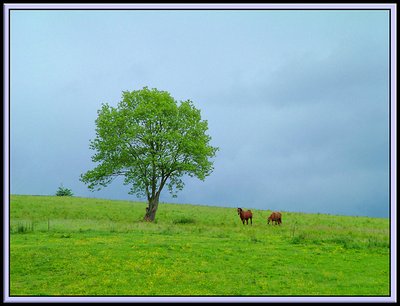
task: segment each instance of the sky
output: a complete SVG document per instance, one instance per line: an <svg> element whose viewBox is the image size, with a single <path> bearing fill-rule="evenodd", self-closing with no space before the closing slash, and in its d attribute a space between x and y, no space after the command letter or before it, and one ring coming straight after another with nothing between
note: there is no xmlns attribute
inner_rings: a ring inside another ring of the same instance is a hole
<svg viewBox="0 0 400 306"><path fill-rule="evenodd" d="M96 152L89 149L89 141L95 137L95 121L102 102L116 107L124 90L139 90L145 86L167 91L178 101L190 99L208 122L211 145L219 147L214 163L214 172L203 181L185 176L185 188L173 199L166 187L161 194L160 202L232 207L237 208L359 216L388 217L390 205L389 188L389 12L381 10L64 10L12 10L10 18L10 194L54 195L60 186L71 189L75 196L125 200L144 200L128 194L130 186L124 186L122 177L100 191L92 192L79 179L80 175L95 167L90 157Z"/></svg>

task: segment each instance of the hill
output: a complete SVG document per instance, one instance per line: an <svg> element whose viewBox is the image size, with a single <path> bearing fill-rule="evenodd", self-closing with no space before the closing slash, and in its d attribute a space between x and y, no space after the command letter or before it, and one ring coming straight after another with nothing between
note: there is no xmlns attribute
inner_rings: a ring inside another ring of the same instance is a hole
<svg viewBox="0 0 400 306"><path fill-rule="evenodd" d="M254 216L252 226L243 225L235 209L218 207L161 203L154 223L143 222L146 203L69 197L34 196L11 195L10 204L10 296L255 296L388 296L390 271L389 220L384 218L356 217L282 212L282 225L266 225L270 211L252 209Z"/></svg>

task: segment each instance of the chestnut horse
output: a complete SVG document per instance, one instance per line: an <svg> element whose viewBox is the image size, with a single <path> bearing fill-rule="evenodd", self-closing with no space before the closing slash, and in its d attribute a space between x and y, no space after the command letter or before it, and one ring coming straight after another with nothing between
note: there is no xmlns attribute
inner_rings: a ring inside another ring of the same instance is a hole
<svg viewBox="0 0 400 306"><path fill-rule="evenodd" d="M271 220L273 225L274 222L275 220L275 224L280 224L282 223L281 219L282 217L280 212L272 212L270 216L268 218L268 224L269 224Z"/></svg>
<svg viewBox="0 0 400 306"><path fill-rule="evenodd" d="M237 208L238 216L239 214L242 221L243 225L245 224L245 220L247 225L248 225L248 219L250 219L251 223L252 226L252 215L253 217L251 210L245 211L242 210L242 208Z"/></svg>

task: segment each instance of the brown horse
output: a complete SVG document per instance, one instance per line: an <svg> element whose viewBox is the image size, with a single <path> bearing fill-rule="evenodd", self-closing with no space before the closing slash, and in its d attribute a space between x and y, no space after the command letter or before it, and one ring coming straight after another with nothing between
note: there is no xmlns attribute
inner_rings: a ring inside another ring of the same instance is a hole
<svg viewBox="0 0 400 306"><path fill-rule="evenodd" d="M245 224L245 220L247 225L248 225L248 219L250 219L251 223L252 226L252 215L253 217L251 210L245 211L242 210L242 208L237 208L238 215L239 215L242 221L243 225Z"/></svg>
<svg viewBox="0 0 400 306"><path fill-rule="evenodd" d="M282 216L280 212L272 212L270 216L268 218L268 224L269 224L271 220L273 225L274 221L275 221L275 224L279 224L279 226L282 222L281 217L282 219Z"/></svg>

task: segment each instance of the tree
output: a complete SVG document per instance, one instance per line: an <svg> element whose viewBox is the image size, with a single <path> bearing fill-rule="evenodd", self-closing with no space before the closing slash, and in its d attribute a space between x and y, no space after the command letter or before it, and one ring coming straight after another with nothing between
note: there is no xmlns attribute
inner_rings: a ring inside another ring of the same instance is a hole
<svg viewBox="0 0 400 306"><path fill-rule="evenodd" d="M73 193L71 189L65 188L64 188L62 184L61 185L58 189L56 193L56 196L73 196Z"/></svg>
<svg viewBox="0 0 400 306"><path fill-rule="evenodd" d="M201 120L200 110L196 109L191 100L181 101L180 106L168 92L145 88L133 92L123 91L122 98L116 108L103 103L96 120L96 138L90 141L90 148L96 152L92 157L92 161L99 164L94 168L81 175L81 181L87 184L90 190L100 189L106 186L119 176L124 176L124 185L131 185L130 194L134 194L138 197L146 197L148 202L144 218L147 221L154 221L157 210L162 189L167 186L171 194L176 198L176 192L184 188L183 176L196 177L203 181L213 171L213 164L211 160L215 155L218 148L209 144L211 137L207 135L208 125L207 120Z"/></svg>

